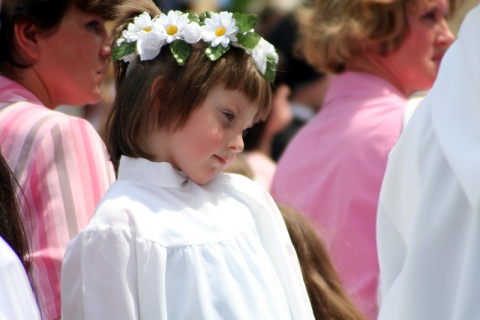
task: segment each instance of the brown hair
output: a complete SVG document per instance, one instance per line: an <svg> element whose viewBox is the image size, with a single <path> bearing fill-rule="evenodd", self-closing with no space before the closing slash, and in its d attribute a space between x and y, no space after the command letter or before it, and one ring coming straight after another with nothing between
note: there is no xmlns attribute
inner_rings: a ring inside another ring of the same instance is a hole
<svg viewBox="0 0 480 320"><path fill-rule="evenodd" d="M257 69L255 63L243 49L233 47L218 60L212 62L205 54L206 45L203 41L192 45L192 52L183 66L179 66L167 46L163 47L158 56L151 60L138 62L126 76L127 64L120 60L115 62L116 86L117 94L108 119L106 133L106 143L113 163L116 169L121 155L146 158L151 160L153 156L143 151L139 138L144 137L157 128L161 128L172 132L181 128L186 122L192 111L205 100L210 90L219 85L223 85L227 90L238 90L244 93L251 103L258 107L255 121L265 118L270 110L272 97L270 84ZM159 9L153 5L140 0L136 5L123 5L118 25L114 27L113 44L120 37L122 32L135 16L147 11L151 16L160 15Z"/></svg>
<svg viewBox="0 0 480 320"><path fill-rule="evenodd" d="M29 21L38 27L43 30L45 36L53 35L57 31L62 19L71 5L75 5L80 9L86 12L95 14L100 16L107 20L113 20L116 15L116 7L124 0L19 0L7 1L2 5L1 15L0 44L0 73L9 77L14 77L14 67L21 68L25 68L31 66L21 61L16 52L13 39L15 22L20 21Z"/></svg>
<svg viewBox="0 0 480 320"><path fill-rule="evenodd" d="M298 45L308 61L320 70L338 74L345 70L345 62L355 55L361 54L368 47L377 46L381 54L386 55L396 50L402 43L409 31L407 17L410 13L409 8L416 8L419 4L419 0L314 0L313 3L300 9L297 15L300 35ZM454 12L461 0L449 0L450 12Z"/></svg>
<svg viewBox="0 0 480 320"><path fill-rule="evenodd" d="M9 244L13 251L17 254L18 258L22 261L27 272L29 271L29 237L26 231L24 219L22 218L16 194L16 188L17 182L3 156L0 153L0 182L1 186L0 191L0 236Z"/></svg>
<svg viewBox="0 0 480 320"><path fill-rule="evenodd" d="M31 231L28 217L30 212L28 204L20 205L20 199L24 198L23 192L11 170L2 154L0 152L0 236L12 249L22 263L29 278L30 284L36 299L38 300L37 291L35 287L30 254L31 246Z"/></svg>
<svg viewBox="0 0 480 320"><path fill-rule="evenodd" d="M291 207L283 205L278 205L286 224L289 235L296 250L303 276L314 314L316 319L345 320L358 320L365 319L361 313L354 305L346 293L329 255L319 235L308 218Z"/></svg>

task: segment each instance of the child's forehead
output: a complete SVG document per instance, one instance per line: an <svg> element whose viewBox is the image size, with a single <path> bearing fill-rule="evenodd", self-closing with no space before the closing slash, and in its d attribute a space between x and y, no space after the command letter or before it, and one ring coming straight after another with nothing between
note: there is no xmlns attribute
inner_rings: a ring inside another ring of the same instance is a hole
<svg viewBox="0 0 480 320"><path fill-rule="evenodd" d="M226 88L223 84L219 84L210 89L208 93L206 98L199 104L204 104L205 102L212 103L231 108L232 111L253 113L252 122L257 122L257 115L260 111L261 107L257 101L250 99L247 93L238 88L230 89L232 88Z"/></svg>
<svg viewBox="0 0 480 320"><path fill-rule="evenodd" d="M226 101L230 101L233 105L242 106L240 105L251 107L249 108L259 109L259 105L258 102L251 98L248 93L240 88L229 88L222 84L218 84L211 88L208 93L209 96L213 95L216 98L221 98Z"/></svg>

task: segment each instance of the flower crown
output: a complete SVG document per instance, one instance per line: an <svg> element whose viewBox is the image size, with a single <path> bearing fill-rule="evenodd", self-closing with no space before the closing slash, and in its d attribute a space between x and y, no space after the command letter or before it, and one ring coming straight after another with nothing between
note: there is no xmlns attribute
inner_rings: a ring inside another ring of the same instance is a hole
<svg viewBox="0 0 480 320"><path fill-rule="evenodd" d="M146 12L134 18L133 22L128 25L127 30L123 30L122 35L113 51L112 55L114 60L122 60L131 64L139 56L141 61L154 59L166 44L179 65L183 66L191 53L191 45L202 40L208 43L205 53L208 58L213 61L217 60L233 46L244 49L253 59L260 73L271 83L275 80L278 56L273 46L252 30L257 22L257 15L225 12L216 13L210 12L205 12L199 15L192 12L187 13L172 10L166 15L162 14L153 18Z"/></svg>

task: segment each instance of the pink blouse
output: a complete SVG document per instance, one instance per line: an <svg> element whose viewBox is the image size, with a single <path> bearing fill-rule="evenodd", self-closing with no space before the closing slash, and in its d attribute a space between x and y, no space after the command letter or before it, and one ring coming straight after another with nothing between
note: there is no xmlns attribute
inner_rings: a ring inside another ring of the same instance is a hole
<svg viewBox="0 0 480 320"><path fill-rule="evenodd" d="M17 83L0 76L0 148L11 169L14 173L24 193L26 200L21 204L32 234L33 274L40 299L39 303L43 319L54 319L60 317L60 274L63 255L68 241L87 225L93 215L95 207L109 186L113 183L115 176L103 142L93 127L86 120L47 109L33 94Z"/></svg>
<svg viewBox="0 0 480 320"><path fill-rule="evenodd" d="M333 79L322 110L298 133L290 143L278 164L271 191L276 202L289 204L311 217L317 225L347 290L364 313L371 319L375 319L378 312L377 299L378 275L379 271L377 255L375 225L379 192L386 165L388 154L396 142L401 131L403 110L406 104L406 97L386 81L371 74L351 72L347 72Z"/></svg>

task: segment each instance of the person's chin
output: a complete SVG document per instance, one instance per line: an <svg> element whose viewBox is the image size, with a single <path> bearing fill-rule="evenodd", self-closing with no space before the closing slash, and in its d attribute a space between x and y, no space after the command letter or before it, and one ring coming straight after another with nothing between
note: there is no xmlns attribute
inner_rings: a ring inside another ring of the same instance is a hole
<svg viewBox="0 0 480 320"><path fill-rule="evenodd" d="M102 97L100 88L97 88L96 90L89 95L89 99L83 104L96 104L100 102Z"/></svg>
<svg viewBox="0 0 480 320"><path fill-rule="evenodd" d="M214 178L220 171L215 170L204 174L203 175L191 178L191 180L198 184L199 185L205 185L212 181Z"/></svg>

